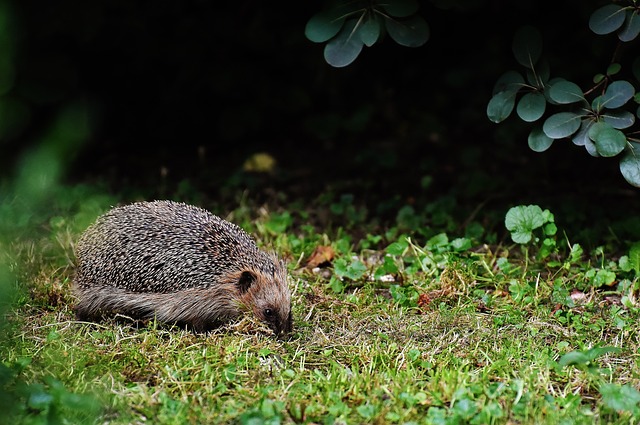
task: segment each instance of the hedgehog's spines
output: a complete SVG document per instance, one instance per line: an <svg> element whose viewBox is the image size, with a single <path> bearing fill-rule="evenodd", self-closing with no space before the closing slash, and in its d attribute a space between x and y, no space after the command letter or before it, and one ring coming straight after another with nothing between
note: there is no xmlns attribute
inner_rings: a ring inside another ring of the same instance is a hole
<svg viewBox="0 0 640 425"><path fill-rule="evenodd" d="M150 311L162 321L188 322L192 324L227 320L240 314L241 305L246 305L260 317L260 305L273 304L281 314L280 322L285 321L290 313L290 298L284 265L274 256L259 250L254 241L244 230L198 207L171 201L137 202L115 208L98 218L81 237L76 247L78 266L74 285L80 301L77 307L78 315L89 317L110 311L147 317Z"/></svg>

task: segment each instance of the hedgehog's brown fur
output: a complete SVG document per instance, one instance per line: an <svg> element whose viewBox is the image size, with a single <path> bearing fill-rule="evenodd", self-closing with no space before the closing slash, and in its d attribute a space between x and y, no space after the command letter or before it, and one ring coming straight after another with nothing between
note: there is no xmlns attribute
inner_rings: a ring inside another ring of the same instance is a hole
<svg viewBox="0 0 640 425"><path fill-rule="evenodd" d="M186 324L197 330L206 330L250 311L270 326L276 334L287 333L291 330L291 301L284 264L274 256L259 250L251 237L239 227L197 207L171 201L137 202L115 208L100 217L82 236L76 246L77 268L73 288L79 300L75 308L79 319L90 320L117 313L137 318L155 318L162 322Z"/></svg>

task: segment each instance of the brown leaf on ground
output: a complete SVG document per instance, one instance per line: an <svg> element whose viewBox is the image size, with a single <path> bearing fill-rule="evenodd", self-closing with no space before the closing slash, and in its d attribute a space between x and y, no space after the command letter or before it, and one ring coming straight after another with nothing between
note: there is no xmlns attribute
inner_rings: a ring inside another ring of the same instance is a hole
<svg viewBox="0 0 640 425"><path fill-rule="evenodd" d="M312 268L320 266L322 264L331 262L335 256L335 252L332 247L328 246L317 246L309 258L306 265L307 268Z"/></svg>

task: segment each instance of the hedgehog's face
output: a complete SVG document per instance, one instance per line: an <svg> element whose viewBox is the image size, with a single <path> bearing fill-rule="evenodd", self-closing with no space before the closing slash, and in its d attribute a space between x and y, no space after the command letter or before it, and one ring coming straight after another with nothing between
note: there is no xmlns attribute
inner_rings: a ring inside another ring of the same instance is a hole
<svg viewBox="0 0 640 425"><path fill-rule="evenodd" d="M291 298L286 276L286 270L283 265L277 264L275 270L272 274L247 270L242 272L238 284L242 296L258 318L267 324L274 332L276 336L288 334L292 329Z"/></svg>

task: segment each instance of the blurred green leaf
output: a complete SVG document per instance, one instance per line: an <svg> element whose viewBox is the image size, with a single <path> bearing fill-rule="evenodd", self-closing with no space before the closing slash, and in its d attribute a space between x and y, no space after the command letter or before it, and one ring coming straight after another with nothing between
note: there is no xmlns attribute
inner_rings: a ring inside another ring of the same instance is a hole
<svg viewBox="0 0 640 425"><path fill-rule="evenodd" d="M344 16L340 16L340 12L337 8L321 12L313 16L307 23L305 29L305 35L310 41L318 43L325 42L334 37L340 30L344 24L345 20Z"/></svg>
<svg viewBox="0 0 640 425"><path fill-rule="evenodd" d="M636 242L630 246L628 258L631 268L635 270L637 274L640 274L640 242Z"/></svg>
<svg viewBox="0 0 640 425"><path fill-rule="evenodd" d="M516 93L523 87L525 82L523 76L519 73L515 71L507 71L499 78L494 86L493 91L493 95L502 92L508 91Z"/></svg>
<svg viewBox="0 0 640 425"><path fill-rule="evenodd" d="M349 19L339 32L337 36L330 40L325 47L324 52L324 56L327 63L335 67L343 67L348 65L354 61L360 53L363 47L363 43L360 37L354 36L357 20Z"/></svg>
<svg viewBox="0 0 640 425"><path fill-rule="evenodd" d="M593 280L593 285L597 288L604 286L610 286L616 280L616 275L613 271L605 269L601 269L597 271Z"/></svg>
<svg viewBox="0 0 640 425"><path fill-rule="evenodd" d="M414 0L395 0L383 3L382 6L385 11L390 15L394 17L400 18L404 18L410 16L414 14L418 11L419 7L418 1Z"/></svg>
<svg viewBox="0 0 640 425"><path fill-rule="evenodd" d="M596 347L583 351L572 351L564 355L559 359L558 364L564 367L570 365L581 365L585 366L592 362L603 355L610 353L617 353L621 351L619 347Z"/></svg>
<svg viewBox="0 0 640 425"><path fill-rule="evenodd" d="M581 124L581 118L577 114L569 112L562 112L552 115L546 119L543 125L543 131L549 138L558 139L570 136L578 130Z"/></svg>
<svg viewBox="0 0 640 425"><path fill-rule="evenodd" d="M512 91L504 91L496 94L492 97L487 106L487 115L490 120L495 123L499 123L505 120L511 113L515 105L516 96L516 92Z"/></svg>
<svg viewBox="0 0 640 425"><path fill-rule="evenodd" d="M417 47L421 46L427 42L430 34L429 26L423 18L417 15L401 21L389 18L385 18L385 23L387 31L390 37L400 45L408 47Z"/></svg>
<svg viewBox="0 0 640 425"><path fill-rule="evenodd" d="M617 74L621 69L621 65L618 63L613 63L609 65L607 69L607 75L611 76Z"/></svg>
<svg viewBox="0 0 640 425"><path fill-rule="evenodd" d="M602 397L602 401L604 405L617 412L629 412L633 413L637 412L638 403L640 402L640 391L628 384L622 385L610 383L604 383L600 385L599 391Z"/></svg>
<svg viewBox="0 0 640 425"><path fill-rule="evenodd" d="M365 21L358 30L358 33L363 43L368 47L371 47L379 39L381 31L381 27L379 19L374 15L368 15Z"/></svg>
<svg viewBox="0 0 640 425"><path fill-rule="evenodd" d="M516 59L520 64L528 68L532 69L540 57L542 50L542 38L538 30L531 26L524 26L516 32L512 46L513 52Z"/></svg>
<svg viewBox="0 0 640 425"><path fill-rule="evenodd" d="M620 28L623 24L625 20L625 11L621 6L610 4L597 9L591 16L589 22L589 26L592 31L598 35L602 35L610 33Z"/></svg>

